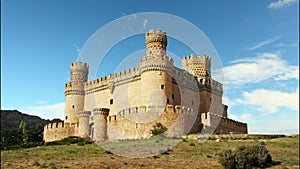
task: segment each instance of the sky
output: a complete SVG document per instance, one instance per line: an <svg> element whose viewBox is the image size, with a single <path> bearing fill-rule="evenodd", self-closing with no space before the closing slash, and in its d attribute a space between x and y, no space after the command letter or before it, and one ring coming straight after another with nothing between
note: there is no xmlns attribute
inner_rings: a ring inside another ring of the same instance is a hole
<svg viewBox="0 0 300 169"><path fill-rule="evenodd" d="M1 110L16 110L33 115L37 115L45 119L63 118L64 110L64 84L70 80L70 64L78 59L80 53L89 39L95 32L118 18L144 12L156 12L170 14L181 18L193 24L206 35L216 50L223 66L224 76L224 103L229 106L229 117L247 123L249 133L282 133L286 134L299 133L299 0L259 0L243 1L229 0L225 1L209 0L198 1L194 0L181 1L177 0L154 0L150 1L130 0L126 1L116 0L104 1L90 0L86 1L80 0L2 0L1 5ZM143 34L126 39L115 46L105 58L105 64L100 65L98 76L102 76L117 69L115 64L121 61L133 52L145 49ZM168 51L179 57L192 53L190 49L174 39L169 38ZM183 32L186 27L181 27Z"/></svg>

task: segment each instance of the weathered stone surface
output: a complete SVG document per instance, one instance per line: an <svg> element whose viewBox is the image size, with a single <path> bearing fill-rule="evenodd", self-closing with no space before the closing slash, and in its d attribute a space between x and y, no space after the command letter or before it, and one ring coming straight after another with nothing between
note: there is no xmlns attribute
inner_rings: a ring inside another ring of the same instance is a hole
<svg viewBox="0 0 300 169"><path fill-rule="evenodd" d="M247 124L238 122L227 118L227 106L222 104L223 85L211 78L211 59L209 56L191 55L183 58L182 63L183 70L174 66L174 61L166 55L167 37L166 33L160 30L155 32L152 30L146 33L146 55L140 60L140 64L136 67L90 81L87 81L89 67L86 63L76 62L72 63L71 68L71 81L65 85L65 94L66 98L65 107L65 118L64 123L46 125L44 129L44 139L46 142L60 139L72 135L84 137L90 136L93 140L100 141L126 139L139 139L152 137L151 131L156 123L160 123L169 129L164 134L170 137L179 137L187 134L191 132L199 132L204 128L215 128L217 133L247 133Z"/></svg>

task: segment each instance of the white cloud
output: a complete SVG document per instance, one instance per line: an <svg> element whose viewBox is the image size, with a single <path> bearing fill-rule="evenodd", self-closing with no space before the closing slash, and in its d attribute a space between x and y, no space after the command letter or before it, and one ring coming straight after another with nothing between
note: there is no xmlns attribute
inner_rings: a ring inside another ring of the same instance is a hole
<svg viewBox="0 0 300 169"><path fill-rule="evenodd" d="M146 28L148 21L147 19L144 19L143 26L143 28Z"/></svg>
<svg viewBox="0 0 300 169"><path fill-rule="evenodd" d="M249 50L253 50L261 47L276 41L277 40L281 38L278 37L275 37L262 41L256 43L251 47L247 49Z"/></svg>
<svg viewBox="0 0 300 169"><path fill-rule="evenodd" d="M224 67L222 71L224 71L225 78L226 84L235 85L241 85L253 83L257 83L267 79L272 78L277 81L282 80L299 79L299 66L294 66L290 65L284 60L279 57L280 51L276 53L259 53L256 57L248 58L244 58L232 61L229 66Z"/></svg>
<svg viewBox="0 0 300 169"><path fill-rule="evenodd" d="M237 104L234 100L232 100L228 97L227 96L223 96L223 104L230 106L233 106Z"/></svg>
<svg viewBox="0 0 300 169"><path fill-rule="evenodd" d="M32 115L36 115L44 119L49 119L58 118L63 119L64 113L64 111L65 103L56 103L54 104L38 106L28 106L21 109L20 108L20 112Z"/></svg>
<svg viewBox="0 0 300 169"><path fill-rule="evenodd" d="M252 114L248 113L244 113L240 114L229 113L229 115L228 115L230 119L232 119L242 122L247 122L251 119L249 118L252 118Z"/></svg>
<svg viewBox="0 0 300 169"><path fill-rule="evenodd" d="M279 0L275 2L271 2L268 6L268 8L273 9L277 9L282 8L288 6L289 6L297 1L295 0Z"/></svg>
<svg viewBox="0 0 300 169"><path fill-rule="evenodd" d="M279 108L286 108L292 111L299 111L299 88L294 92L290 93L274 90L263 89L259 89L249 92L243 92L243 96L241 99L237 99L236 102L240 103L246 106L255 106L261 113L266 114L278 112Z"/></svg>

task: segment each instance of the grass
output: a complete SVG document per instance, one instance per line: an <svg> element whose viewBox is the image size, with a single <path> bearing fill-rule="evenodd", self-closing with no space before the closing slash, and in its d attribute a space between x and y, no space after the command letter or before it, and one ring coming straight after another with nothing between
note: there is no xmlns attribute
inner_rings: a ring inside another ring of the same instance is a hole
<svg viewBox="0 0 300 169"><path fill-rule="evenodd" d="M13 150L1 151L1 168L56 168L111 168L186 168L223 168L218 162L217 153L225 149L234 149L243 145L252 145L264 142L270 153L273 160L278 163L270 168L299 168L299 136L294 137L289 137L270 139L260 139L232 140L228 139L225 141L216 142L215 140L208 140L204 143L200 143L196 140L186 139L170 149L170 151L158 150L163 154L145 158L130 158L119 156L115 154L107 153L109 152L94 144L77 145L77 144L64 145L42 146L33 148ZM140 146L146 146L142 143L140 144L136 141L127 140L116 146L122 145L125 150L127 145L137 144L137 148ZM115 146L117 145L112 143L105 146ZM156 144L156 140L150 143ZM158 143L162 143L159 139Z"/></svg>

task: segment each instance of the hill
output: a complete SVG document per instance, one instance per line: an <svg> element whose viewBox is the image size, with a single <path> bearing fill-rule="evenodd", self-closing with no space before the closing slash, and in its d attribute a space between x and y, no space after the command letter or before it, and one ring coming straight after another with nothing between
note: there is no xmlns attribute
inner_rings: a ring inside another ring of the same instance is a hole
<svg viewBox="0 0 300 169"><path fill-rule="evenodd" d="M43 119L37 116L36 116L25 114L22 113L17 110L1 110L1 130L3 131L5 130L18 129L19 125L22 120L26 123L26 128L29 130L33 129L37 126L41 125L43 126L48 123L51 122L56 122L63 121L59 119L47 120Z"/></svg>

